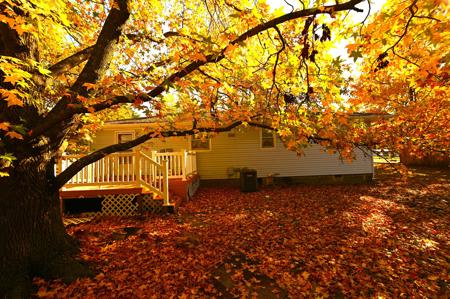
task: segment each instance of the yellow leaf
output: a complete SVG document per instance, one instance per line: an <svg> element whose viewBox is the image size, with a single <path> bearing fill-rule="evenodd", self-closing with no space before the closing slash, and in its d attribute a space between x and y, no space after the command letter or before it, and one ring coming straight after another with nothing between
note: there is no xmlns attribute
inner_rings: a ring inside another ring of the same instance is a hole
<svg viewBox="0 0 450 299"><path fill-rule="evenodd" d="M40 66L38 66L38 70L41 74L46 75L50 75L51 73L51 71L44 68Z"/></svg>

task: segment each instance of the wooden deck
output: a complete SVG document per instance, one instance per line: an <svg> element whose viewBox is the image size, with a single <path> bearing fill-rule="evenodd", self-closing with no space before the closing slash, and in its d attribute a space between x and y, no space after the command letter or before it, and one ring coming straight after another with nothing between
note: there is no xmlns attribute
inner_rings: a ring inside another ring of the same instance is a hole
<svg viewBox="0 0 450 299"><path fill-rule="evenodd" d="M199 175L192 175L185 179L178 178L170 179L169 181L170 197L171 199L169 203L165 203L163 198L145 187L139 186L135 183L123 184L79 185L66 186L60 190L61 208L65 215L67 213L74 215L79 214L72 209L79 209L80 207L93 206L96 214L109 215L136 215L143 211L170 212L174 212L182 202L191 198L197 189L199 182ZM78 212L83 214L86 210Z"/></svg>
<svg viewBox="0 0 450 299"><path fill-rule="evenodd" d="M166 153L158 153L152 152L151 157L139 151L111 154L85 167L67 182L59 192L63 211L72 209L71 214L87 212L100 213L104 215L134 215L149 211L163 212L174 211L181 202L191 197L198 186L199 178L196 172L195 153L191 154L187 151ZM79 156L63 156L54 172L59 173L68 168Z"/></svg>
<svg viewBox="0 0 450 299"><path fill-rule="evenodd" d="M62 188L59 193L61 199L68 198L80 198L99 197L112 194L137 194L135 193L141 194L150 193L150 191L144 187L140 187L133 183L128 184L123 184L119 185L115 184L106 184L94 186L95 185L88 186L84 185L80 186L70 186Z"/></svg>
<svg viewBox="0 0 450 299"><path fill-rule="evenodd" d="M152 193L150 190L133 182L132 183L122 184L109 184L105 183L96 185L70 185L62 188L59 193L61 198L82 198L99 197L112 194L147 194ZM174 195L187 199L192 196L196 189L194 185L198 183L199 175L194 175L184 180L179 178L169 179L169 186L170 194Z"/></svg>
<svg viewBox="0 0 450 299"><path fill-rule="evenodd" d="M186 186L192 177L196 175L196 159L195 152L190 152L185 150L180 152L160 153L155 152L145 153L138 150L131 152L124 152L111 154L93 163L86 166L70 179L60 191L61 198L88 198L122 194L157 194L153 197L159 197L164 199L164 205L170 205L169 193L178 195L185 198L188 193L189 187ZM65 155L61 157L55 170L55 174L61 173L82 156L76 155ZM170 191L169 181L172 181L172 185L175 189L175 192Z"/></svg>

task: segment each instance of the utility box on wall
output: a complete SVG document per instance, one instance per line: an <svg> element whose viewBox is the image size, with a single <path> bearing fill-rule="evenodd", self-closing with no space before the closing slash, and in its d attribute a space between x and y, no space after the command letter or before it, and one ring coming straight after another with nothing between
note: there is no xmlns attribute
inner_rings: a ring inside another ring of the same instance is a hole
<svg viewBox="0 0 450 299"><path fill-rule="evenodd" d="M252 169L242 169L240 173L240 188L241 192L253 192L257 191L257 171Z"/></svg>

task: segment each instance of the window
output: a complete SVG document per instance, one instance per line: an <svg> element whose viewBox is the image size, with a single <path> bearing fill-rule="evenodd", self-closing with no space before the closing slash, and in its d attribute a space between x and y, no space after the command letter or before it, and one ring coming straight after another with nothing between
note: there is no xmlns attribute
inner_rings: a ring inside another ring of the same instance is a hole
<svg viewBox="0 0 450 299"><path fill-rule="evenodd" d="M134 139L134 133L132 132L121 132L117 133L117 143L124 143L130 141ZM124 150L127 151L132 151L132 149L127 149L129 150Z"/></svg>
<svg viewBox="0 0 450 299"><path fill-rule="evenodd" d="M275 146L275 136L274 131L266 129L261 129L261 147L264 148L274 148Z"/></svg>
<svg viewBox="0 0 450 299"><path fill-rule="evenodd" d="M210 140L209 136L204 137L202 138L198 138L194 136L192 136L191 139L191 150L210 150Z"/></svg>

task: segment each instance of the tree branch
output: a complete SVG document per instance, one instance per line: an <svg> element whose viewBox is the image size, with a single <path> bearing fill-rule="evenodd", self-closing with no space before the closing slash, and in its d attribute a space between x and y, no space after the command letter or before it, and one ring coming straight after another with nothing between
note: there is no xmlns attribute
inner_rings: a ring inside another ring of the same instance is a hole
<svg viewBox="0 0 450 299"><path fill-rule="evenodd" d="M78 52L77 52L66 58L56 63L49 68L53 75L58 75L67 71L85 61L89 58L95 46L90 46ZM146 35L126 34L127 38L134 41L138 41L143 38L144 38L156 43L162 43L164 39L158 40L153 38ZM163 34L164 38L173 37L182 37L185 36L177 32L170 31Z"/></svg>
<svg viewBox="0 0 450 299"><path fill-rule="evenodd" d="M363 11L355 6L365 0L351 0L342 4L329 5L292 12L258 25L250 29L231 41L229 45L237 45L251 37L285 22L308 16L323 14L334 13L339 11L352 10L360 12ZM79 113L85 113L93 109L96 111L108 108L114 105L124 103L131 103L131 99L135 95L117 96L107 101L88 107L80 105L73 105L68 108L69 101L62 99L48 115L41 125L34 129L31 135L32 138L41 134L58 123L66 120ZM220 53L207 55L204 60L193 61L181 70L174 73L168 77L160 84L145 95L139 95L142 100L148 101L164 92L169 84L174 82L188 75L202 66L209 63L216 63L225 58L225 53L228 47L224 47ZM92 73L86 71L86 74L80 76L75 84L72 91L76 91L81 88L80 84L87 82L93 82ZM97 48L91 56L95 56L95 52L107 52L106 49L101 49L102 43L97 43L95 47ZM100 42L103 38L102 33L106 31L114 31L107 27L109 16L99 37ZM85 68L91 69L95 71L88 62Z"/></svg>
<svg viewBox="0 0 450 299"><path fill-rule="evenodd" d="M111 145L103 148L81 158L73 163L55 178L55 182L53 186L53 190L58 190L75 175L86 166L99 160L110 154L115 152L127 150L145 142L153 138L162 137L185 136L194 135L198 133L217 133L229 131L243 124L243 121L238 121L226 126L215 128L210 127L204 128L191 128L193 129L179 131L151 132L145 134L128 142ZM264 128L273 130L273 128L264 124L253 122L246 122L250 126Z"/></svg>
<svg viewBox="0 0 450 299"><path fill-rule="evenodd" d="M30 137L33 138L47 131L57 124L68 120L77 113L73 113L74 109L70 109L71 105L78 106L79 102L76 96L80 95L84 97L88 97L88 90L84 83L90 83L95 84L100 77L108 68L112 58L112 55L122 33L124 26L130 15L127 0L115 0L108 16L105 21L96 43L93 48L87 62L76 81L70 89L69 93L63 97L47 115L41 124L33 129Z"/></svg>
<svg viewBox="0 0 450 299"><path fill-rule="evenodd" d="M52 75L58 75L60 74L68 71L74 67L80 64L89 58L94 48L94 46L90 46L58 62L50 67L49 69L52 73Z"/></svg>
<svg viewBox="0 0 450 299"><path fill-rule="evenodd" d="M229 2L225 0L224 2L226 6L227 5L229 7L230 7L236 11L238 12L242 12L243 10L239 8L235 5L233 3L229 3Z"/></svg>
<svg viewBox="0 0 450 299"><path fill-rule="evenodd" d="M276 53L276 58L272 72L272 86L270 89L270 94L269 92L270 96L274 87L279 91L279 90L276 84L276 80L277 68L280 54L284 51L286 47L286 43L284 38L280 30L277 26L273 26L276 31L281 41L282 45L282 46Z"/></svg>
<svg viewBox="0 0 450 299"><path fill-rule="evenodd" d="M112 58L112 55L122 33L124 26L130 15L127 0L115 0L112 8L107 18L98 38L91 55L84 68L71 88L72 91L87 97L88 92L87 88L83 86L86 83L96 83L99 78L108 68Z"/></svg>
<svg viewBox="0 0 450 299"><path fill-rule="evenodd" d="M399 37L397 41L391 46L383 52L380 56L384 54L388 54L386 53L391 50L394 52L395 47L401 42L403 38L407 35L409 27L414 17L417 10L416 4L418 0L414 0L412 4L408 7L409 12L410 10L411 15L406 24L403 32Z"/></svg>

